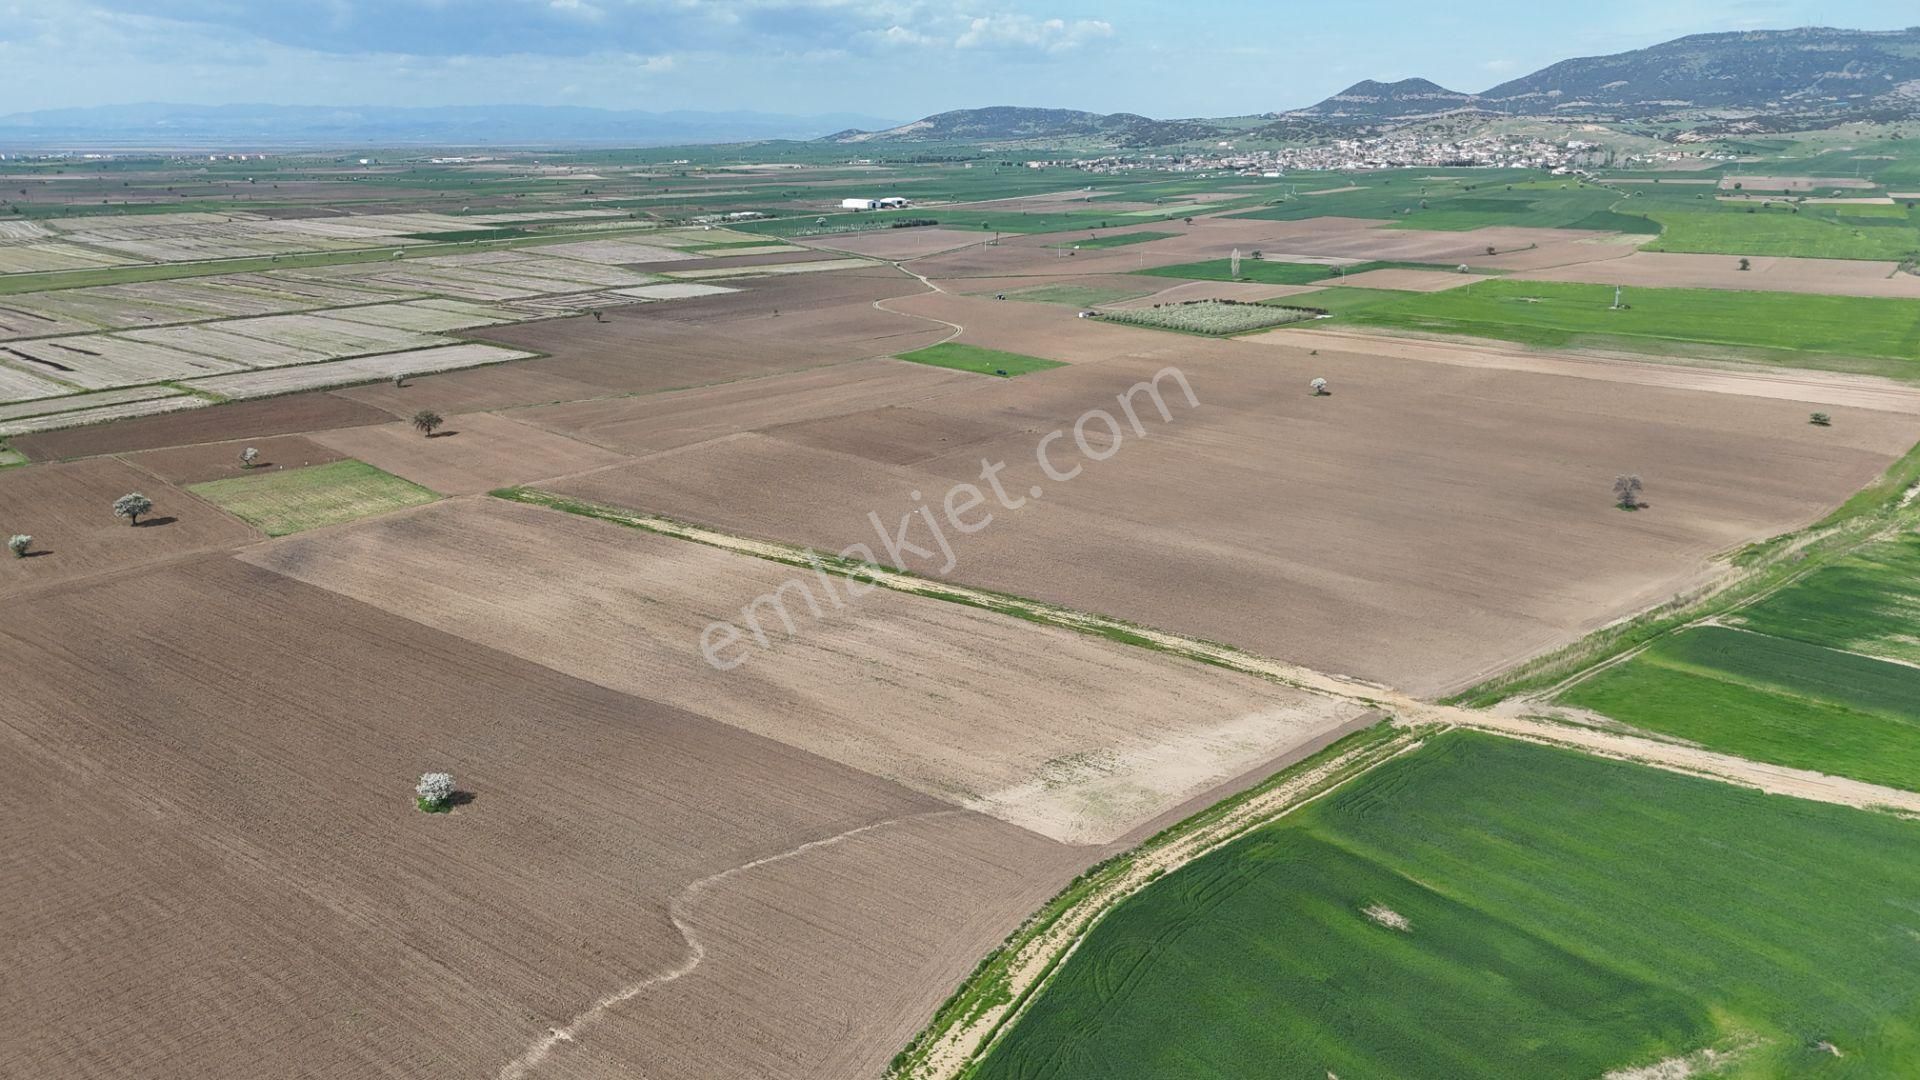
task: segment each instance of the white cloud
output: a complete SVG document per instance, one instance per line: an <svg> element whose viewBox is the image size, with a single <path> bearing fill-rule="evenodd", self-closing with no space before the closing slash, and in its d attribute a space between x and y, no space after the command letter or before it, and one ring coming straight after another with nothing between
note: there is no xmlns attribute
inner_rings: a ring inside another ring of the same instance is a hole
<svg viewBox="0 0 1920 1080"><path fill-rule="evenodd" d="M955 47L964 49L1001 48L1011 47L1056 52L1072 50L1090 42L1111 38L1114 34L1114 27L1104 20L1076 20L1071 22L1058 18L1042 19L1023 14L1002 14L971 18L966 30L954 40Z"/></svg>

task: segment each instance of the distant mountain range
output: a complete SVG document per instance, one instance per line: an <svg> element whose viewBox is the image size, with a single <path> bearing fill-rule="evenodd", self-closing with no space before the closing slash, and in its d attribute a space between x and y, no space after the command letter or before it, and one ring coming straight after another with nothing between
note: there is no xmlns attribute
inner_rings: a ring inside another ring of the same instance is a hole
<svg viewBox="0 0 1920 1080"><path fill-rule="evenodd" d="M1566 60L1477 94L1452 90L1418 77L1390 83L1366 80L1309 107L1269 115L1268 126L1251 128L1200 119L1163 121L1135 115L1002 107L948 112L887 130L841 132L827 138L837 142L1043 142L1047 140L1091 140L1125 148L1234 136L1315 137L1350 129L1390 127L1447 115L1497 114L1624 120L1674 118L1711 125L1735 117L1758 117L1763 127L1825 126L1851 119L1920 118L1920 28L1884 32L1807 28L1697 35L1610 56Z"/></svg>
<svg viewBox="0 0 1920 1080"><path fill-rule="evenodd" d="M249 105L208 106L149 103L136 105L59 109L0 116L0 151L21 146L218 147L232 149L290 146L442 146L664 145L814 138L851 127L886 128L897 122L857 114L789 115L748 112L648 112L560 106L352 107Z"/></svg>

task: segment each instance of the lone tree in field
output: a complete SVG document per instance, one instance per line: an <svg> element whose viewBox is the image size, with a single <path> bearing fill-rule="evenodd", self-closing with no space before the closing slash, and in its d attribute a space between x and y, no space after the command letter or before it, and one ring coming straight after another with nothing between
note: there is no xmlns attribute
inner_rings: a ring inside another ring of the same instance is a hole
<svg viewBox="0 0 1920 1080"><path fill-rule="evenodd" d="M1738 262L1738 269L1741 271L1749 271L1751 268L1750 258L1741 257Z"/></svg>
<svg viewBox="0 0 1920 1080"><path fill-rule="evenodd" d="M447 810L455 790L454 779L448 772L429 772L422 774L416 786L416 807L424 812L437 813Z"/></svg>
<svg viewBox="0 0 1920 1080"><path fill-rule="evenodd" d="M1328 381L1324 378L1314 378L1310 383L1310 389L1313 396L1329 396Z"/></svg>
<svg viewBox="0 0 1920 1080"><path fill-rule="evenodd" d="M243 449L239 456L240 465L244 470L253 468L259 455L258 449L250 446Z"/></svg>
<svg viewBox="0 0 1920 1080"><path fill-rule="evenodd" d="M393 375L392 380L394 388L402 388L405 384L405 375L403 373Z"/></svg>
<svg viewBox="0 0 1920 1080"><path fill-rule="evenodd" d="M1640 495L1643 489L1643 484L1640 476L1628 474L1617 475L1613 488L1617 507L1624 510L1636 510L1641 508Z"/></svg>
<svg viewBox="0 0 1920 1080"><path fill-rule="evenodd" d="M444 424L444 419L438 414L430 410L423 409L415 413L410 421L413 427L425 436L430 438L436 430Z"/></svg>
<svg viewBox="0 0 1920 1080"><path fill-rule="evenodd" d="M151 513L153 506L152 501L142 494L136 492L125 495L115 501L112 508L115 515L128 518L131 525L137 526L140 515Z"/></svg>
<svg viewBox="0 0 1920 1080"><path fill-rule="evenodd" d="M7 543L7 547L14 557L19 558L25 557L32 542L32 536L21 534L17 534L10 537Z"/></svg>
<svg viewBox="0 0 1920 1080"><path fill-rule="evenodd" d="M1826 427L1831 425L1831 419L1829 415L1823 412L1816 412L1811 414L1809 423L1818 426Z"/></svg>

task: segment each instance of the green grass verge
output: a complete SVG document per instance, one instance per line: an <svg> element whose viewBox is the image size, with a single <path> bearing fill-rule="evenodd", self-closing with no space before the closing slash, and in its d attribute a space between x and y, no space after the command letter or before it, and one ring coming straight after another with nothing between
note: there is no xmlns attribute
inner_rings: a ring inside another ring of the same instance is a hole
<svg viewBox="0 0 1920 1080"><path fill-rule="evenodd" d="M1772 208L1746 213L1746 206L1722 205L1709 209L1650 209L1646 213L1663 227L1662 234L1645 248L1654 251L1852 259L1903 260L1920 253L1920 228L1903 218L1865 219L1858 215L1815 213L1809 207L1796 214L1782 202Z"/></svg>
<svg viewBox="0 0 1920 1080"><path fill-rule="evenodd" d="M1725 627L1703 626L1661 639L1649 648L1570 687L1557 699L1646 730L1676 736L1712 749L1763 762L1816 771L1909 790L1920 790L1920 668Z"/></svg>
<svg viewBox="0 0 1920 1080"><path fill-rule="evenodd" d="M1125 285L1047 285L1004 294L1011 300L1051 303L1081 308L1088 308L1115 303L1147 295L1151 290L1129 287Z"/></svg>
<svg viewBox="0 0 1920 1080"><path fill-rule="evenodd" d="M949 342L897 355L897 359L944 368L993 375L1003 372L1009 377L1065 366L1062 362L963 344Z"/></svg>
<svg viewBox="0 0 1920 1080"><path fill-rule="evenodd" d="M360 461L346 460L315 466L228 478L188 486L188 490L273 536L286 535L437 500L438 494Z"/></svg>
<svg viewBox="0 0 1920 1080"><path fill-rule="evenodd" d="M1920 1054L1920 946L1913 899L1920 888L1920 826L1888 816L1764 795L1748 789L1488 736L1454 732L1164 877L1120 904L1095 927L971 1077L975 1080L1328 1077L1588 1078L1715 1048L1734 1055L1713 1076L1900 1076Z"/></svg>
<svg viewBox="0 0 1920 1080"><path fill-rule="evenodd" d="M1626 309L1613 310L1615 291L1609 286L1493 279L1440 293L1403 293L1391 303L1374 303L1337 313L1344 322L1387 329L1478 336L1555 349L1592 341L1656 352L1668 351L1668 343L1712 345L1740 351L1764 362L1839 368L1910 379L1920 376L1920 300L1695 289L1630 289L1625 293Z"/></svg>

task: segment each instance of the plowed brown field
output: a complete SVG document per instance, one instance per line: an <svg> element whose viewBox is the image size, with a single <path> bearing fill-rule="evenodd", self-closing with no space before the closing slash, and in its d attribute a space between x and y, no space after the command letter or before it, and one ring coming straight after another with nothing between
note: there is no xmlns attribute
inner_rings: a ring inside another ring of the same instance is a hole
<svg viewBox="0 0 1920 1080"><path fill-rule="evenodd" d="M492 1078L558 1027L573 1033L531 1076L740 1075L765 1064L781 1075L835 1077L881 1064L942 988L1084 858L1041 839L738 729L574 679L225 557L63 592L60 601L11 609L0 647L10 686L0 702L0 800L14 872L0 877L1 1069L7 1076L78 1078ZM450 768L473 799L445 817L419 814L409 801L413 777L428 767ZM689 978L659 982L580 1021L601 999L685 968Z"/></svg>

